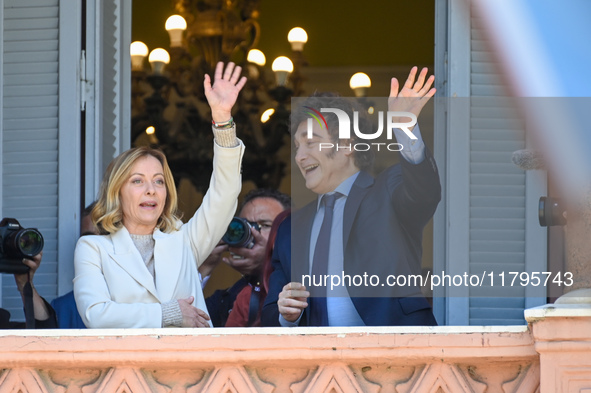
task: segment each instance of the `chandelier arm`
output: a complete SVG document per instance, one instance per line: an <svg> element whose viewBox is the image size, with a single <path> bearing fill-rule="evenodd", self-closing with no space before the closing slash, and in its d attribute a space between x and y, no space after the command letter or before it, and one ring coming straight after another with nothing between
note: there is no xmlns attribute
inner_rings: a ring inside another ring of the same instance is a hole
<svg viewBox="0 0 591 393"><path fill-rule="evenodd" d="M155 132L149 141L156 139L157 145L164 150L177 181L185 177L201 192L207 189L211 168L213 136L211 130L211 115L203 89L203 80L206 73L212 75L218 61L227 62L231 59L241 66L249 79L241 93L233 115L238 128L238 135L248 147L245 151L243 181L252 181L260 187L278 188L290 158L279 152L286 141L289 128L289 105L291 97L302 92L304 79L301 73L301 67L307 64L301 53L292 53L294 69L288 81L290 87L276 85L274 75L262 65L246 64L247 52L258 45L261 33L258 17L260 0L173 0L177 13L185 18L187 25L181 40L170 51L171 60L160 75L151 75L144 71L134 73L132 88L132 113L137 114L132 117L132 137L135 144L147 140L141 137L148 126L154 126ZM270 106L275 108L275 114L265 123L261 123L260 116L262 109ZM145 92L149 85L151 92Z"/></svg>

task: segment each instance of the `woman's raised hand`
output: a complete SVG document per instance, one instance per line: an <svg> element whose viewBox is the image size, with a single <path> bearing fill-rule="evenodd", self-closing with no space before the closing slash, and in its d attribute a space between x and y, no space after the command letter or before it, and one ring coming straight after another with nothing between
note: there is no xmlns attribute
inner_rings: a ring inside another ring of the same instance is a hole
<svg viewBox="0 0 591 393"><path fill-rule="evenodd" d="M204 85L205 94L211 108L213 121L217 123L222 123L230 120L232 108L236 101L239 93L245 84L247 80L245 76L240 77L241 70L241 66L236 66L233 62L229 62L224 69L224 63L219 61L215 70L213 84L209 75L205 74Z"/></svg>

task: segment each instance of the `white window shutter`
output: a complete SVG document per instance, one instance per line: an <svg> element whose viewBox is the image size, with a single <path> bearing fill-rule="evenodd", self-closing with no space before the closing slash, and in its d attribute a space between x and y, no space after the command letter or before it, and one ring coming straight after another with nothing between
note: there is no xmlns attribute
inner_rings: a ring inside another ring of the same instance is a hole
<svg viewBox="0 0 591 393"><path fill-rule="evenodd" d="M111 160L130 147L131 79L131 63L129 51L131 40L131 0L115 0L93 1L88 0L87 4L86 17L86 74L87 82L86 95L87 99L85 129L86 127L85 164L85 204L91 203L97 195L98 188L104 170Z"/></svg>
<svg viewBox="0 0 591 393"><path fill-rule="evenodd" d="M48 301L72 289L74 248L79 234L79 215L81 207L95 198L102 172L110 159L129 147L130 81L129 45L131 36L131 0L86 1L86 14L82 16L83 4L76 0L0 0L0 72L2 76L0 100L0 210L3 217L16 217L24 227L37 227L43 234L45 242L42 264L34 278L36 288ZM1 306L11 312L13 320L24 320L22 300L15 287L12 275L1 274ZM82 27L86 26L86 43L81 43ZM87 56L86 62L82 61L83 49Z"/></svg>
<svg viewBox="0 0 591 393"><path fill-rule="evenodd" d="M444 94L450 98L445 110L439 109L439 128L445 128L445 140L439 139L438 157L444 172L444 208L436 215L435 262L436 268L452 274L484 274L505 272L544 271L546 264L544 232L537 223L537 210L536 199L544 192L545 180L537 174L529 174L513 164L511 159L514 151L526 148L525 126L520 119L516 104L505 85L498 65L477 19L464 2L451 0L446 8L447 27L438 29L438 34L446 34L449 39L437 41L448 50L436 52L436 63L446 60L446 66L439 69L445 76ZM438 311L438 319L446 324L489 325L505 325L524 324L523 309L545 303L544 293L527 290L519 285L491 288L486 286L480 287L450 288L435 295L448 297L444 300L436 300L436 305L445 310ZM439 2L439 13L443 5Z"/></svg>
<svg viewBox="0 0 591 393"><path fill-rule="evenodd" d="M57 273L59 221L58 207L59 191L58 185L59 173L59 0L43 0L23 2L18 0L3 0L1 4L1 65L2 69L1 120L1 207L2 217L14 217L25 227L36 227L42 232L45 242L42 264L34 278L36 289L50 299L57 294ZM11 274L2 274L2 307L10 311L13 320L23 320L23 304Z"/></svg>

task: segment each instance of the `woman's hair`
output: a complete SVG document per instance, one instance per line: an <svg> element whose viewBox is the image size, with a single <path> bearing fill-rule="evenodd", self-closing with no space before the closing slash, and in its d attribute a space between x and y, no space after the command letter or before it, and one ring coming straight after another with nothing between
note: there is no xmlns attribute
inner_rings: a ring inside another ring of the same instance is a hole
<svg viewBox="0 0 591 393"><path fill-rule="evenodd" d="M123 186L130 176L133 165L141 158L151 156L155 158L162 164L165 183L167 193L163 212L156 225L162 232L169 233L177 229L177 222L180 218L177 201L177 194L173 177L163 151L146 147L138 147L127 150L111 161L105 172L100 186L99 193L96 203L91 213L91 218L101 234L111 234L119 230L123 225L123 215L120 192Z"/></svg>

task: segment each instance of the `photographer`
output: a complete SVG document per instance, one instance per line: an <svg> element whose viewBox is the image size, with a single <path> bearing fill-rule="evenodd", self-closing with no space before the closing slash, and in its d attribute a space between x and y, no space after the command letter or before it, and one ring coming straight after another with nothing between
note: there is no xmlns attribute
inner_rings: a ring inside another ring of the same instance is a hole
<svg viewBox="0 0 591 393"><path fill-rule="evenodd" d="M226 322L235 300L241 291L255 289L256 294L260 294L262 276L266 245L272 223L276 216L284 210L290 208L291 198L287 195L275 190L263 189L255 189L245 196L238 217L245 219L251 223L250 233L253 239L243 246L231 247L222 240L201 266L199 270L202 277L207 277L220 262L224 262L242 274L242 278L235 283L232 287L215 291L206 301L207 306L214 327L220 327L227 326ZM253 309L254 316L250 322L246 320L235 326L251 326L256 323L258 311ZM226 251L230 251L230 257L221 257ZM253 299L253 306L256 307L257 300ZM264 299L260 297L261 306Z"/></svg>
<svg viewBox="0 0 591 393"><path fill-rule="evenodd" d="M30 268L29 273L19 274L14 274L14 276L17 288L23 299L23 304L25 304L24 288L30 276L32 290L35 324L35 329L46 329L57 328L57 322L55 312L51 306L39 295L33 284L33 277L36 271L39 267L41 263L42 253L40 253L31 259L23 259L22 263ZM0 329L20 329L25 328L25 322L9 322L10 314L6 309L0 309Z"/></svg>
<svg viewBox="0 0 591 393"><path fill-rule="evenodd" d="M15 218L5 218L0 221L0 273L14 274L16 285L23 301L26 322L10 322L10 313L4 309L0 309L0 328L4 329L17 328L36 328L43 329L58 327L55 313L51 306L39 295L33 284L33 278L41 263L42 253L44 243L42 234L35 228L23 228Z"/></svg>

